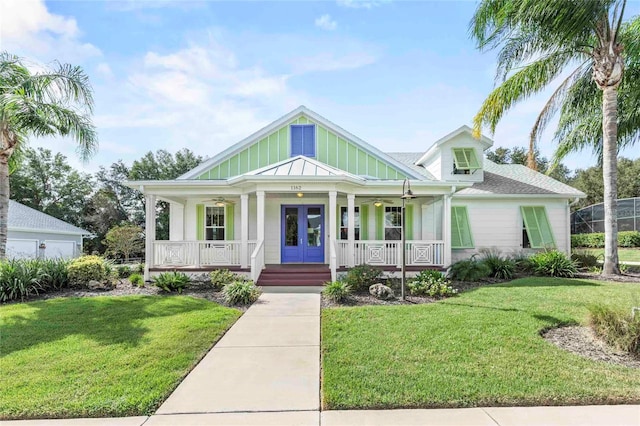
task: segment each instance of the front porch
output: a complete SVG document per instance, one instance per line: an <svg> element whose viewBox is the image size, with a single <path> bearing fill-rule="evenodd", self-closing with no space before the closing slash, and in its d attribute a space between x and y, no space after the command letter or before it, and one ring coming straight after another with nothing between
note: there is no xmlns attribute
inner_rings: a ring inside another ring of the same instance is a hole
<svg viewBox="0 0 640 426"><path fill-rule="evenodd" d="M215 269L226 268L246 273L254 282L258 282L266 265L305 264L327 264L331 280L336 280L339 271L363 264L377 266L389 271L398 271L402 266L402 228L405 230L405 260L408 270L445 267L451 262L451 227L451 188L429 184L412 184L416 199L403 201L398 194L402 186L402 181L340 184L301 177L297 185L276 181L227 186L192 184L188 191L177 188L157 188L154 195L146 191L146 279L150 279L150 273L176 269L192 272L204 272ZM170 204L170 241L155 240L155 207L158 199Z"/></svg>

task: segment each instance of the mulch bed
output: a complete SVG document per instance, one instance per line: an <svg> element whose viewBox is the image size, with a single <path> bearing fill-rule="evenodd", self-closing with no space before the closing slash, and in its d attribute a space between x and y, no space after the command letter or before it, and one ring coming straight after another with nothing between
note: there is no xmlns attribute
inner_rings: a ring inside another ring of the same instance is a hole
<svg viewBox="0 0 640 426"><path fill-rule="evenodd" d="M560 348L581 356L597 361L601 361L633 368L640 368L640 357L624 352L619 351L609 345L597 337L589 327L577 326L569 326L551 329L542 334L542 337Z"/></svg>
<svg viewBox="0 0 640 426"><path fill-rule="evenodd" d="M147 295L174 296L179 293L168 293L161 290L154 285L148 284L143 287L137 287L125 279L117 281L115 288L111 290L97 290L66 288L55 291L51 291L30 297L27 301L33 301L67 297L85 297L108 296ZM203 285L193 284L191 286L183 290L180 295L202 298L226 306L222 292ZM247 310L249 306L228 306L243 311ZM8 303L21 303L20 299Z"/></svg>

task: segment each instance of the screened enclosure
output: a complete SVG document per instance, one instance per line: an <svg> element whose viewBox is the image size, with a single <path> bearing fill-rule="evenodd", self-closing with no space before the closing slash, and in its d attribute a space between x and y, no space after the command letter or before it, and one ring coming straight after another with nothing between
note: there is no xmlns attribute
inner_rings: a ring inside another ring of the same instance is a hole
<svg viewBox="0 0 640 426"><path fill-rule="evenodd" d="M571 214L571 233L576 234L600 232L604 232L604 203L599 203L581 209ZM617 211L618 231L640 231L640 197L635 198L619 199L617 202Z"/></svg>

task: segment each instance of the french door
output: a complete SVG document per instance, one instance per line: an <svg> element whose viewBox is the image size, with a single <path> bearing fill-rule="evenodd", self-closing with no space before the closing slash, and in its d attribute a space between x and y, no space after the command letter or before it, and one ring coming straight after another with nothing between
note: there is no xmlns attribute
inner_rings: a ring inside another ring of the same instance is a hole
<svg viewBox="0 0 640 426"><path fill-rule="evenodd" d="M324 206L320 205L282 205L281 218L281 263L324 263Z"/></svg>

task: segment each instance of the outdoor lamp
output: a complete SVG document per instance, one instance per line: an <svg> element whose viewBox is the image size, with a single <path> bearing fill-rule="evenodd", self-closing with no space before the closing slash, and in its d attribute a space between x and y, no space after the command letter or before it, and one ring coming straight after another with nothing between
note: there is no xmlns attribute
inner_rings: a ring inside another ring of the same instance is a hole
<svg viewBox="0 0 640 426"><path fill-rule="evenodd" d="M401 290L401 300L405 300L406 267L406 234L405 230L406 228L405 201L416 198L411 189L409 179L405 179L403 182L402 195L401 197L402 201L402 215L401 238L401 257L402 267Z"/></svg>

